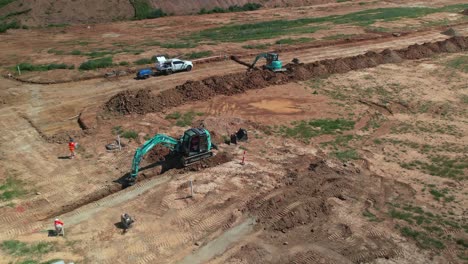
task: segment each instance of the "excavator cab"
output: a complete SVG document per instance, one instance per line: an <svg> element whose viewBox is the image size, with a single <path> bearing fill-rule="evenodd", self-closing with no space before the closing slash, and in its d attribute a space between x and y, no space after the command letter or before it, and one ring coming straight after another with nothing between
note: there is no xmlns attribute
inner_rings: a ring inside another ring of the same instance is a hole
<svg viewBox="0 0 468 264"><path fill-rule="evenodd" d="M193 128L186 131L185 131L182 142L182 151L181 151L184 155L185 156L192 156L200 153L207 152L209 149L209 142L208 136L205 129L195 128Z"/></svg>

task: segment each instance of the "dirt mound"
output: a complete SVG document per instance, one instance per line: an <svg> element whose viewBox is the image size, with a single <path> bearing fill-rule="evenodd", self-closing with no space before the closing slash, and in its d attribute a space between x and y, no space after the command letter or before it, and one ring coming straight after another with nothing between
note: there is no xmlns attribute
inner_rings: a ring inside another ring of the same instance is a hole
<svg viewBox="0 0 468 264"><path fill-rule="evenodd" d="M448 36L457 36L461 35L455 30L456 29L450 28L440 33Z"/></svg>
<svg viewBox="0 0 468 264"><path fill-rule="evenodd" d="M403 58L412 60L413 59L419 59L429 57L433 55L434 53L432 50L427 47L423 45L415 44L416 45L412 45L407 48L400 51L399 52L399 53Z"/></svg>
<svg viewBox="0 0 468 264"><path fill-rule="evenodd" d="M403 60L398 53L394 51L389 49L384 49L386 50L383 50L381 54L382 54L383 58L383 63L398 63L402 61Z"/></svg>
<svg viewBox="0 0 468 264"><path fill-rule="evenodd" d="M341 258L349 260L354 263L369 262L381 257L392 258L398 254L398 247L391 238L377 234L368 223L364 223L366 231L359 231L362 227L354 216L349 216L352 221L347 220L342 210L352 210L369 207L369 201L373 201L373 206L378 207L382 206L387 202L384 197L390 197L399 192L395 189L385 189L381 178L376 179L371 176L364 176L359 169L350 164L338 164L318 158L311 158L307 160L301 157L288 165L293 167L273 193L262 194L247 203L245 210L254 215L257 221L256 229L263 234L264 242L279 246L286 247L280 258L276 263L288 263L302 259L313 259L310 252L310 245L321 245L326 251L315 251L317 260L323 257L324 261L296 262L300 263L335 263L329 259ZM240 248L240 252L232 258L242 259L249 263L264 263L265 256L256 253L261 252L262 248L254 249L254 254L241 254L243 250L252 251L250 247ZM291 252L286 248L301 248L303 250ZM335 255L323 255L319 252L334 252ZM307 166L299 167L305 162ZM357 208L350 209L351 204ZM371 186L364 189L360 186ZM406 188L401 188L403 194Z"/></svg>
<svg viewBox="0 0 468 264"><path fill-rule="evenodd" d="M157 95L153 94L150 89L139 90L134 92L126 91L119 93L110 99L104 106L107 111L123 114L137 113L142 114L150 112L158 112L165 108L177 106L189 102L200 100L206 100L216 95L234 95L253 89L260 89L271 85L275 85L338 73L344 73L349 71L372 67L385 63L394 63L406 59L419 59L428 57L440 52L457 52L468 48L468 37L461 37L457 36L446 40L433 43L417 44L395 51L387 49L380 53L370 52L360 55L330 60L325 60L308 64L290 64L286 65L287 72L276 73L266 70L255 70L248 72L211 77L200 81L189 81L172 89L164 91Z"/></svg>

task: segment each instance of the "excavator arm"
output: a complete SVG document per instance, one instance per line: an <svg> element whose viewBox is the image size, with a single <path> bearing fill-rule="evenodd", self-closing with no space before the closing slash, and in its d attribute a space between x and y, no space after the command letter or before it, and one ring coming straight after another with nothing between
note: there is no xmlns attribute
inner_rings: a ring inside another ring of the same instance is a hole
<svg viewBox="0 0 468 264"><path fill-rule="evenodd" d="M250 66L249 68L254 68L255 65L258 61L259 60L262 58L266 58L265 59L267 58L267 53L263 53L258 55L257 56L254 61Z"/></svg>
<svg viewBox="0 0 468 264"><path fill-rule="evenodd" d="M127 179L132 182L134 182L135 181L138 174L139 169L139 165L143 156L149 151L157 145L160 144L170 149L170 150L174 150L179 142L179 141L173 138L163 134L158 134L151 139L147 141L140 147L136 150L132 163L132 168L130 177Z"/></svg>

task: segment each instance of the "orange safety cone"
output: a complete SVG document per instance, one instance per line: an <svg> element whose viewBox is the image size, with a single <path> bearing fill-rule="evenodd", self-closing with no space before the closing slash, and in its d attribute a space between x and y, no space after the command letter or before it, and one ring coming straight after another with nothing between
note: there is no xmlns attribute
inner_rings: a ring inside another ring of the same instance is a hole
<svg viewBox="0 0 468 264"><path fill-rule="evenodd" d="M245 157L246 151L244 150L243 156L242 160L240 164L243 165L245 165Z"/></svg>

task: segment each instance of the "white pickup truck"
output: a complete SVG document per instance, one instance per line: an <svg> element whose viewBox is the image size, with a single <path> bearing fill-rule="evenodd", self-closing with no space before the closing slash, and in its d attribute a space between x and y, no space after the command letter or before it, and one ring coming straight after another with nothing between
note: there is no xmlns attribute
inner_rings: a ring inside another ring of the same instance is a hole
<svg viewBox="0 0 468 264"><path fill-rule="evenodd" d="M157 71L166 74L172 74L173 72L184 71L191 71L193 67L193 63L190 61L182 60L174 58L169 60L168 60L163 56L158 56L157 59L156 67Z"/></svg>

